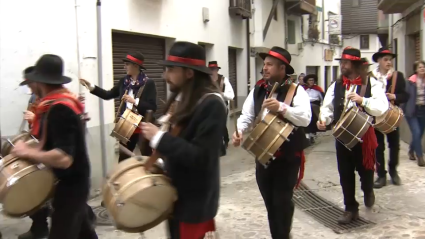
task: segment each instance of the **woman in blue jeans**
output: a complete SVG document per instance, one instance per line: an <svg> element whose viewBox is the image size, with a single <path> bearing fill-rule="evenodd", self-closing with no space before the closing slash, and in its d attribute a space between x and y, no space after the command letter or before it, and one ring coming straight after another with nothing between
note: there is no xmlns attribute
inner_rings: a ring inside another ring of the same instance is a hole
<svg viewBox="0 0 425 239"><path fill-rule="evenodd" d="M412 140L410 144L409 153L409 158L413 160L417 159L418 166L423 167L425 166L425 162L423 158L422 144L422 137L424 133L425 129L425 61L417 61L414 65L415 74L411 76L408 80L406 84L406 90L410 95L409 99L407 103L403 105L403 109L405 116L410 128L412 136Z"/></svg>

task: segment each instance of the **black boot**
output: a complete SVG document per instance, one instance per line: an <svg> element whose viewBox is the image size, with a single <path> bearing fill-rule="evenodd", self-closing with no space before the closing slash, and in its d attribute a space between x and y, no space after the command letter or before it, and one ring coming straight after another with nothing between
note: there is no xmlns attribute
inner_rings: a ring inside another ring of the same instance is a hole
<svg viewBox="0 0 425 239"><path fill-rule="evenodd" d="M378 177L374 183L374 186L373 187L378 189L383 187L386 186L387 178L385 177Z"/></svg>
<svg viewBox="0 0 425 239"><path fill-rule="evenodd" d="M353 212L345 211L342 216L341 215L338 219L338 223L341 224L348 224L355 220L357 220L359 218L359 214L357 210L357 212Z"/></svg>
<svg viewBox="0 0 425 239"><path fill-rule="evenodd" d="M364 195L364 203L367 208L371 208L374 205L375 201L375 196L373 190L372 192L366 193Z"/></svg>

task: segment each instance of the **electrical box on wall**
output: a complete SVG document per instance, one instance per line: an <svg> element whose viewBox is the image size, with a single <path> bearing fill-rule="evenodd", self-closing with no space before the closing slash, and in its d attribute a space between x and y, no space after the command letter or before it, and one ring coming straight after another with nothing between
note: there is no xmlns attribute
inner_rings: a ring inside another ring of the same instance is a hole
<svg viewBox="0 0 425 239"><path fill-rule="evenodd" d="M209 16L209 9L205 7L202 8L203 22L206 23L210 21Z"/></svg>

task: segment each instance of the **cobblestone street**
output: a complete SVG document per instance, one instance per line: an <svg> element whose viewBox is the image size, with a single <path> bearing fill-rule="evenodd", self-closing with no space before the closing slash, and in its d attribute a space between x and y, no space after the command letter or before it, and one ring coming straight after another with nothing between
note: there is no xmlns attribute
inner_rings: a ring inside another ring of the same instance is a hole
<svg viewBox="0 0 425 239"><path fill-rule="evenodd" d="M403 185L399 186L388 185L382 189L375 191L376 197L376 203L373 210L368 211L361 205L361 216L378 223L370 228L339 235L315 221L303 212L296 210L293 226L293 239L321 238L332 239L336 238L355 239L408 238L425 239L425 209L424 205L425 191L425 171L407 158L407 145L402 143L400 155L401 159L399 170ZM264 205L255 181L253 158L242 149L236 149L230 146L229 154L221 159L222 188L219 214L216 219L221 239L229 239L252 238L259 239L271 238L268 231L267 217ZM321 136L315 145L307 149L307 162L304 182L312 189L322 196L342 207L342 197L336 165L334 139L330 136ZM25 232L30 226L30 219L19 220L2 217L1 230L3 238L12 239L16 238L18 234ZM100 239L138 239L143 237L138 234L127 234L116 230L112 227L98 226L97 231ZM145 238L150 239L165 238L163 224L145 233ZM357 195L359 202L363 202L363 195L358 185ZM100 199L90 201L90 205L99 205Z"/></svg>

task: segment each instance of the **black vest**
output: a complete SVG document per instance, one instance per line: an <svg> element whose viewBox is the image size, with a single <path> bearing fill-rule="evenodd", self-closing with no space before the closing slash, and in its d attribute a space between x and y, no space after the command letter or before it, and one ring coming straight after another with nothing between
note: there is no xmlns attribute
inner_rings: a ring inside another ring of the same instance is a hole
<svg viewBox="0 0 425 239"><path fill-rule="evenodd" d="M308 147L309 143L305 135L303 127L299 127L296 129L294 129L293 133L288 137L289 141L285 141L280 148L282 150L284 157L294 157L295 153L303 150ZM263 102L267 96L266 93L266 89L260 86L256 85L254 91L254 106L255 118L260 113ZM283 103L290 85L284 85L278 91L277 100ZM290 122L282 116L281 119L287 122ZM298 85L295 90L294 97L295 97L298 87ZM291 101L290 105L292 106L293 102Z"/></svg>
<svg viewBox="0 0 425 239"><path fill-rule="evenodd" d="M334 123L338 122L342 114L342 112L344 108L344 102L345 96L346 86L344 86L342 80L338 80L335 82L334 93L334 98L333 102L334 110ZM368 76L368 81L364 97L368 98L371 97L371 88L370 79ZM362 87L358 86L356 90L356 93L360 95L360 92Z"/></svg>

